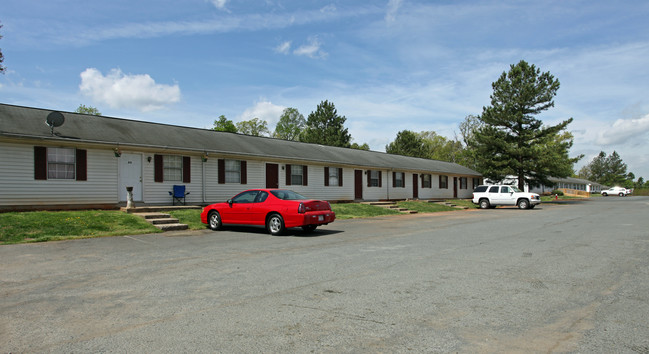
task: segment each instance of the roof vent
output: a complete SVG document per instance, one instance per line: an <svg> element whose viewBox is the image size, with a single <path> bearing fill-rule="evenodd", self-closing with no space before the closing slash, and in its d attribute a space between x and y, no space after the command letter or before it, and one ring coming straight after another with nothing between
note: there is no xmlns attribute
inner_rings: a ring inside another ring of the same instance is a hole
<svg viewBox="0 0 649 354"><path fill-rule="evenodd" d="M54 135L53 130L55 127L59 127L60 126L64 123L65 119L62 113L56 111L52 111L54 112L49 113L46 119L46 122L48 126L50 126L51 130L51 134Z"/></svg>

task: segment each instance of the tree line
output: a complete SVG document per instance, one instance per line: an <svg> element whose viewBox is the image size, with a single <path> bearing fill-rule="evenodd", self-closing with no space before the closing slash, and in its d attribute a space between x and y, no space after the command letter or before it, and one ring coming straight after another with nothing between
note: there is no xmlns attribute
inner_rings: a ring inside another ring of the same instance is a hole
<svg viewBox="0 0 649 354"><path fill-rule="evenodd" d="M636 189L649 188L649 182L645 181L643 177L639 177L636 181L635 176L632 172L627 172L627 165L623 161L619 154L614 150L609 156L602 150L598 155L592 159L589 163L581 168L577 176L585 179L599 183L606 186L621 186L627 188L632 188Z"/></svg>
<svg viewBox="0 0 649 354"><path fill-rule="evenodd" d="M237 133L256 136L264 136L287 140L358 149L369 150L369 145L365 143L360 145L353 142L352 136L344 125L347 117L339 115L333 103L326 100L320 103L315 110L308 115L307 119L295 108L285 108L272 134L269 131L267 122L258 118L235 123L222 115L214 122L213 130Z"/></svg>

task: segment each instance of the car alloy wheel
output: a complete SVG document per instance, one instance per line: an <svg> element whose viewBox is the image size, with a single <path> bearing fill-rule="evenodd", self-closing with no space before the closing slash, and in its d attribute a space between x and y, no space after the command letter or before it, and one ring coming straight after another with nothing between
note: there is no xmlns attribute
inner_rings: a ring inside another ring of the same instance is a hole
<svg viewBox="0 0 649 354"><path fill-rule="evenodd" d="M222 224L220 216L218 212L217 211L213 211L208 214L208 220L210 229L215 230L213 231L219 230Z"/></svg>
<svg viewBox="0 0 649 354"><path fill-rule="evenodd" d="M267 228L268 232L272 235L277 235L281 234L284 230L284 222L282 217L278 214L272 214L272 215L268 217L267 224Z"/></svg>
<svg viewBox="0 0 649 354"><path fill-rule="evenodd" d="M519 199L518 205L519 209L528 209L529 207L529 202L525 199L521 199L520 201Z"/></svg>

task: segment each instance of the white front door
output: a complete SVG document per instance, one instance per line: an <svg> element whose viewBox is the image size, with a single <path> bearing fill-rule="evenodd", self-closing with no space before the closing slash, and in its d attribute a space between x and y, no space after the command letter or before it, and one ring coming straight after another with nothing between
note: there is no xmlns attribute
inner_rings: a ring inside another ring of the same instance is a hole
<svg viewBox="0 0 649 354"><path fill-rule="evenodd" d="M130 154L124 153L118 158L119 162L119 191L120 201L127 201L127 194L126 187L133 186L133 201L142 201L142 155L138 154Z"/></svg>

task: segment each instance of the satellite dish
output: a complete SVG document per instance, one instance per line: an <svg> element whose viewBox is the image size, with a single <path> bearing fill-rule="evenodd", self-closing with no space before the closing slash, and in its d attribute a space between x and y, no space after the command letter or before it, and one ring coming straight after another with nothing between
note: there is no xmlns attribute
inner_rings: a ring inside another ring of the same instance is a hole
<svg viewBox="0 0 649 354"><path fill-rule="evenodd" d="M51 130L51 134L54 135L53 131L54 127L58 127L62 125L64 123L65 119L62 113L56 111L52 111L54 112L49 113L46 119L46 123L50 126Z"/></svg>
<svg viewBox="0 0 649 354"><path fill-rule="evenodd" d="M46 119L47 124L52 128L61 126L64 123L65 119L62 113L56 111L52 111L54 112L49 113Z"/></svg>

